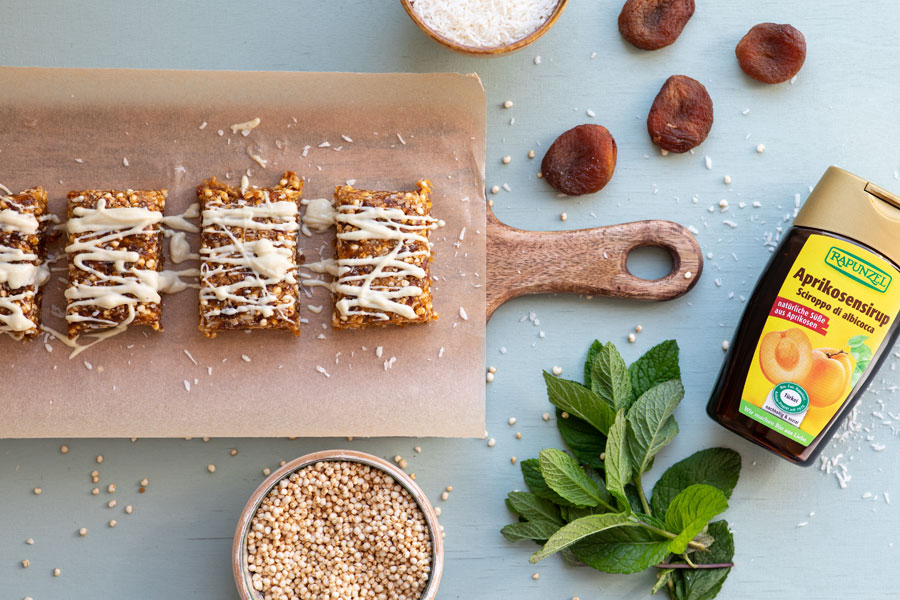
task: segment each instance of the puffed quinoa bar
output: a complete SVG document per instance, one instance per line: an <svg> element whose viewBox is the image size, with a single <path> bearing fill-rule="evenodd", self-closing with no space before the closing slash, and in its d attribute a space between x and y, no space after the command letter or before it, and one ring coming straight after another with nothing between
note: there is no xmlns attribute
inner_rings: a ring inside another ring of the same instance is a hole
<svg viewBox="0 0 900 600"><path fill-rule="evenodd" d="M282 329L300 335L299 286L297 268L297 234L299 230L299 206L304 182L294 172L286 171L276 186L270 188L236 187L219 182L214 176L196 188L202 215L199 328L204 335L211 338L221 330Z"/></svg>
<svg viewBox="0 0 900 600"><path fill-rule="evenodd" d="M40 332L42 294L40 288L45 271L41 270L46 254L47 226L49 218L47 196L43 188L39 186L13 195L0 195L0 331L18 339L31 339Z"/></svg>
<svg viewBox="0 0 900 600"><path fill-rule="evenodd" d="M431 183L427 180L420 180L415 191L380 191L360 190L350 186L338 186L335 190L336 249L335 256L339 268L334 287L336 299L332 322L336 329L354 329L374 326L418 324L438 319L433 303L430 267L433 257L430 234L439 222L431 216ZM364 300L353 288L367 286L376 302ZM407 294L406 290L418 290Z"/></svg>
<svg viewBox="0 0 900 600"><path fill-rule="evenodd" d="M68 243L67 248L69 285L66 291L67 305L66 314L69 338L80 334L133 324L145 325L157 331L162 329L158 278L154 273L163 270L161 225L167 190L128 190L94 190L72 191L68 192ZM105 211L111 215L115 210L115 216L104 216Z"/></svg>

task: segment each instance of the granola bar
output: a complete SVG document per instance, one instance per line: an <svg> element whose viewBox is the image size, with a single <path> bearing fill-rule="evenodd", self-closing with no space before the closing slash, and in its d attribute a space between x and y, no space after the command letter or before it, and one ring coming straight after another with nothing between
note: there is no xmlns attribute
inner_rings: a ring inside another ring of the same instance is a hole
<svg viewBox="0 0 900 600"><path fill-rule="evenodd" d="M244 182L241 187L233 187L211 178L196 188L202 214L199 328L204 335L211 338L223 330L282 329L300 335L300 315L297 252L298 215L303 183L295 172L286 171L276 186L269 188L250 187Z"/></svg>
<svg viewBox="0 0 900 600"><path fill-rule="evenodd" d="M47 195L43 188L39 186L13 195L0 195L0 331L18 339L31 339L39 333L41 325L41 285L46 281L48 273L44 264L46 252L47 224L52 215L48 211Z"/></svg>
<svg viewBox="0 0 900 600"><path fill-rule="evenodd" d="M146 325L155 330L161 330L161 299L159 293L159 273L162 269L161 225L167 190L97 190L69 191L68 196L68 243L67 247L69 284L65 292L67 302L66 317L69 337L112 328L121 330L132 324Z"/></svg>
<svg viewBox="0 0 900 600"><path fill-rule="evenodd" d="M433 256L430 232L439 226L439 221L431 216L431 183L427 180L421 180L416 191L399 192L359 190L349 186L338 186L335 191L336 252L337 278L332 287L336 297L332 322L336 329L351 329L375 326L423 323L436 319L431 288L430 266Z"/></svg>

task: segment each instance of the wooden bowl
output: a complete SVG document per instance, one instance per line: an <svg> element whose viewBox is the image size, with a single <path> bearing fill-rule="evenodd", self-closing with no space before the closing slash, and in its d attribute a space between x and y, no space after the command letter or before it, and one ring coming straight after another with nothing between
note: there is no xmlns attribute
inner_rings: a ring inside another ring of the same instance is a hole
<svg viewBox="0 0 900 600"><path fill-rule="evenodd" d="M401 0L402 5L413 22L432 39L454 51L471 56L486 57L505 55L521 49L531 44L544 35L557 21L567 4L568 0L559 0L554 10L544 23L537 29L525 37L509 44L493 47L478 47L461 44L442 35L429 27L413 9L411 0Z"/></svg>
<svg viewBox="0 0 900 600"><path fill-rule="evenodd" d="M443 539L437 517L433 507L419 486L402 470L385 460L370 454L348 450L330 450L308 454L289 462L271 474L253 493L246 504L239 518L234 537L232 552L233 573L238 591L241 600L261 600L261 596L252 586L250 574L247 568L246 541L252 519L264 498L279 481L293 472L315 463L325 461L341 461L361 463L387 473L411 494L425 517L432 542L432 563L429 581L419 600L435 600L442 574L444 554L443 547Z"/></svg>

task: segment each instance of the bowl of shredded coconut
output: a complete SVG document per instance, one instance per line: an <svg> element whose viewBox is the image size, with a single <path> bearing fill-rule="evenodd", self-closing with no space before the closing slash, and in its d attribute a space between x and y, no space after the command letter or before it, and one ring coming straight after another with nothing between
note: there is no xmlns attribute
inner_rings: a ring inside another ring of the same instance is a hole
<svg viewBox="0 0 900 600"><path fill-rule="evenodd" d="M552 27L561 14L568 0L401 0L406 11L419 28L434 40L453 50L466 54L480 56L493 56L510 53L525 47L537 40Z"/></svg>

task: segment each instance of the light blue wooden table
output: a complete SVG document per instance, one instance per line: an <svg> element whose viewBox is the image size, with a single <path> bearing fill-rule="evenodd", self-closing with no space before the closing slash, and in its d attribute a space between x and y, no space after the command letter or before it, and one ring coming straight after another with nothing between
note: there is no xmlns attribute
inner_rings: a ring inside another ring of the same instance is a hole
<svg viewBox="0 0 900 600"><path fill-rule="evenodd" d="M754 283L770 254L763 241L789 225L797 193L803 199L828 165L837 164L896 192L900 191L900 82L897 75L899 13L893 0L698 2L697 13L675 46L652 54L635 50L621 40L615 25L621 2L573 1L555 28L534 46L505 59L479 60L457 56L424 38L394 0L313 2L161 1L156 2L0 0L0 64L20 66L357 71L478 71L488 96L488 185L508 183L512 191L494 196L496 214L510 225L534 229L569 229L661 217L695 227L707 258L702 280L689 295L666 305L560 296L520 299L500 309L488 326L487 358L499 371L487 394L487 427L497 446L489 449L483 440L355 440L351 447L384 456L404 455L423 488L435 499L447 484L455 490L442 506L448 556L440 598L644 598L652 582L649 576L608 576L550 559L534 568L526 562L532 546L507 544L497 530L511 519L502 502L507 491L522 486L519 470L509 462L561 443L553 423L542 422L541 413L548 410L539 371L557 364L577 379L586 347L594 337L617 342L629 360L664 338L679 340L687 396L676 414L683 432L657 463L656 472L701 446L728 445L742 452L745 468L727 515L735 530L737 562L721 598L876 598L900 596L896 583L900 518L900 444L887 411L900 413L893 390L900 382L892 356L859 407L858 422L865 428L825 451L847 465L852 478L846 490L817 469L800 469L767 454L719 428L706 417L703 408L722 359L721 341L729 338ZM262 477L262 469L311 451L347 445L344 439L176 440L0 440L0 599L174 598L235 599L229 560L232 531L240 508ZM613 132L620 152L616 174L606 189L593 196L562 200L535 176L540 164L525 157L530 148L540 155L560 132L582 122L600 122ZM646 135L645 115L662 81L675 72L691 75L706 84L715 102L716 121L709 139L692 155L661 157ZM767 87L745 78L734 60L733 47L750 26L761 21L790 22L805 33L809 46L807 63L794 84ZM103 454L102 483L117 482L117 509L107 509L108 494L90 495L96 455ZM661 275L668 267L653 253L635 262L641 273ZM624 340L637 323L644 327L634 346ZM151 480L146 494L137 493L139 479ZM721 198L731 203L727 214L717 210ZM533 311L539 324L521 318Z"/></svg>

